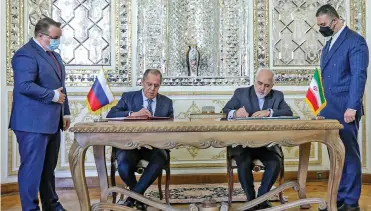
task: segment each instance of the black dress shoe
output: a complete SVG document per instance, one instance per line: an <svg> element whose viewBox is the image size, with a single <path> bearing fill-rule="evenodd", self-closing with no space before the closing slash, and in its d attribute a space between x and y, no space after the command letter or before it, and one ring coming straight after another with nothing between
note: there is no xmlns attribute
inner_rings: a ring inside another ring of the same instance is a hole
<svg viewBox="0 0 371 211"><path fill-rule="evenodd" d="M127 201L121 201L117 202L117 204L132 208L133 206L134 208L134 203L135 201L133 199L129 198L127 199L125 200Z"/></svg>
<svg viewBox="0 0 371 211"><path fill-rule="evenodd" d="M258 209L265 209L273 207L271 203L268 201L266 201L258 205Z"/></svg>
<svg viewBox="0 0 371 211"><path fill-rule="evenodd" d="M147 205L143 204L142 202L136 201L135 205L137 209L137 210L146 211L147 209Z"/></svg>
<svg viewBox="0 0 371 211"><path fill-rule="evenodd" d="M360 207L358 206L352 206L345 204L341 205L343 206L338 207L338 211L360 211Z"/></svg>

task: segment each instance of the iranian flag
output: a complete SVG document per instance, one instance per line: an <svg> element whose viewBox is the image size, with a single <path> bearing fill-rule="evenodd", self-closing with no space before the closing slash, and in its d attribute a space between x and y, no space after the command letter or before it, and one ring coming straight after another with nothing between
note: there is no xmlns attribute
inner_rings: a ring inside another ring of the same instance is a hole
<svg viewBox="0 0 371 211"><path fill-rule="evenodd" d="M324 89L322 83L322 79L320 69L316 68L314 75L311 81L310 85L306 94L306 101L315 116L317 116L320 111L326 106L326 101L324 93Z"/></svg>

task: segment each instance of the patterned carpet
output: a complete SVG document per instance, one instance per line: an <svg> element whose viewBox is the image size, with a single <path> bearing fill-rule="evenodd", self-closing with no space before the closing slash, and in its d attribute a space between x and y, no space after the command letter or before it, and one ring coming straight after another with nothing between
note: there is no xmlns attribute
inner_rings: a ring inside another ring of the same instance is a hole
<svg viewBox="0 0 371 211"><path fill-rule="evenodd" d="M202 202L206 198L211 197L219 202L224 201L228 201L228 186L225 182L220 184L199 184L191 185L187 184L183 185L170 185L170 203L193 203ZM232 201L238 201L242 202L246 200L245 195L240 185L236 183L234 186ZM159 200L159 195L157 185L153 185L146 191L145 196L146 196L154 200ZM271 201L278 201L278 195L272 198ZM255 183L256 192L259 187L260 183ZM162 188L164 195L164 185ZM287 197L283 197L287 200Z"/></svg>

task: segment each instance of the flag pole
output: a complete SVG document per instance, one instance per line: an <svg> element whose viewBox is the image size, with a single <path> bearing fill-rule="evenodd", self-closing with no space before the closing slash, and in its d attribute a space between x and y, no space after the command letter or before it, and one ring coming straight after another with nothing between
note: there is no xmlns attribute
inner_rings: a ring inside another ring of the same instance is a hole
<svg viewBox="0 0 371 211"><path fill-rule="evenodd" d="M107 119L103 119L102 115L102 111L101 113L100 111L99 118L94 119L94 122L108 122L108 120Z"/></svg>
<svg viewBox="0 0 371 211"><path fill-rule="evenodd" d="M103 111L101 107L99 110L100 110L99 113L99 118L94 119L94 122L108 122L108 120L107 119L103 119L102 114ZM101 71L105 72L104 71L103 66L102 64L100 72Z"/></svg>

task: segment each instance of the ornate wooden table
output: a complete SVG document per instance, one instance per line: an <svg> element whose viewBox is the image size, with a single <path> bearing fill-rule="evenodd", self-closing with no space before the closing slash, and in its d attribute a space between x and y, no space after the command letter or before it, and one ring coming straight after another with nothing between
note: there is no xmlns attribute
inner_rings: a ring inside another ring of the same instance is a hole
<svg viewBox="0 0 371 211"><path fill-rule="evenodd" d="M69 151L69 162L74 184L80 204L81 211L96 210L133 210L133 209L107 202L109 193L114 191L127 195L153 207L163 210L183 210L167 205L156 202L128 190L116 187L108 187L107 167L105 161L105 146L112 146L124 149L132 149L142 147L155 147L163 149L172 149L181 146L191 146L199 148L215 147L219 148L229 146L241 145L251 147L259 147L273 143L289 146L299 146L299 160L298 181L285 183L285 184L256 199L242 205L236 210L245 210L258 204L275 194L287 188L293 188L298 191L299 200L275 207L268 210L282 210L297 206L305 207L313 203L318 203L320 209L337 210L336 203L338 189L344 161L344 147L338 135L342 125L334 120L252 120L248 121L210 121L182 122L172 121L124 122L78 123L70 129L74 134L74 142ZM321 142L327 146L330 159L330 171L328 184L327 201L317 198L306 199L306 182L311 142ZM101 193L100 203L91 206L86 182L84 165L86 150L92 146L100 183ZM189 210L198 210L197 206L190 205ZM227 210L224 205L221 209Z"/></svg>

